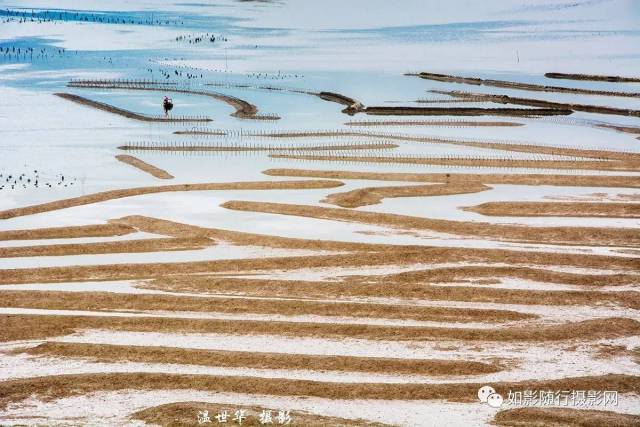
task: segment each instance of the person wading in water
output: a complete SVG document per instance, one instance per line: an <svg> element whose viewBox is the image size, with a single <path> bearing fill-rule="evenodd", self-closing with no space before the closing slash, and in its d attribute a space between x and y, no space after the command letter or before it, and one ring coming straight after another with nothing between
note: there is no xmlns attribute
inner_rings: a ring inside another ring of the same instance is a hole
<svg viewBox="0 0 640 427"><path fill-rule="evenodd" d="M173 105L172 99L165 96L163 102L163 108L165 113L165 117L168 117L168 114L171 109L172 111Z"/></svg>

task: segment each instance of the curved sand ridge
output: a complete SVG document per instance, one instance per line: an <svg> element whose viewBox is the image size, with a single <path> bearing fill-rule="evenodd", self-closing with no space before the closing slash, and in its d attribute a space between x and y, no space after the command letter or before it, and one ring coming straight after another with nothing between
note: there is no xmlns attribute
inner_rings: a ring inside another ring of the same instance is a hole
<svg viewBox="0 0 640 427"><path fill-rule="evenodd" d="M154 87L153 85L149 86L142 84L133 84L105 81L85 81L83 82L72 82L68 84L69 87L86 88L119 89L138 91L160 91L166 93L180 93L192 95L197 95L209 97L226 103L231 106L236 110L231 116L243 119L266 120L277 120L281 118L274 115L258 115L258 107L246 101L236 97L216 92L185 89L170 86Z"/></svg>
<svg viewBox="0 0 640 427"><path fill-rule="evenodd" d="M587 175L561 175L539 174L499 174L495 173L483 174L453 173L399 173L317 170L299 169L268 169L262 173L269 176L279 176L336 179L348 179L390 181L424 182L443 183L461 183L471 184L479 182L485 184L534 185L593 187L630 188L640 188L640 177L631 175L614 176L610 175L591 176Z"/></svg>
<svg viewBox="0 0 640 427"><path fill-rule="evenodd" d="M149 187L141 187L100 192L68 199L64 199L52 202L0 211L0 219L5 219L62 209L116 199L141 195L168 192L224 190L269 190L334 188L344 184L336 181L307 180L305 181L266 181L248 182L183 184Z"/></svg>
<svg viewBox="0 0 640 427"><path fill-rule="evenodd" d="M618 124L604 123L594 123L593 126L598 128L605 129L610 129L618 132L630 134L635 135L640 134L640 127L634 126L627 126Z"/></svg>
<svg viewBox="0 0 640 427"><path fill-rule="evenodd" d="M618 82L635 83L640 83L640 78L636 77L628 77L605 75L584 74L574 73L547 72L544 77L555 79L581 80L594 81Z"/></svg>
<svg viewBox="0 0 640 427"><path fill-rule="evenodd" d="M348 192L331 194L321 201L342 207L351 208L380 203L384 198L411 197L423 197L475 193L487 190L491 188L482 184L471 185L465 184L448 183L444 184L419 185L405 186L373 187L360 188Z"/></svg>
<svg viewBox="0 0 640 427"><path fill-rule="evenodd" d="M424 79L444 82L493 87L531 91L543 92L566 93L588 95L595 95L621 97L625 97L640 98L640 93L634 92L622 92L563 87L559 86L552 86L526 83L491 79L486 79L471 77L464 77L434 73L422 72L418 74L412 74ZM545 77L558 76L558 73L546 73Z"/></svg>
<svg viewBox="0 0 640 427"><path fill-rule="evenodd" d="M182 117L182 118L155 116L151 116L138 113L127 110L105 103L94 101L81 96L67 93L55 93L54 95L67 100L93 108L111 113L131 119L140 121L149 122L181 123L188 122L208 122L213 121L209 118L203 117Z"/></svg>
<svg viewBox="0 0 640 427"><path fill-rule="evenodd" d="M635 172L640 171L640 162L605 161L589 160L541 160L498 158L460 158L438 157L388 156L362 156L303 154L270 154L272 158L297 160L372 163L429 165L470 167L539 169L572 170L614 171L625 172Z"/></svg>
<svg viewBox="0 0 640 427"><path fill-rule="evenodd" d="M220 205L228 209L252 212L272 213L320 219L328 219L386 226L401 229L425 230L456 235L467 235L503 241L568 245L583 245L636 247L640 246L640 230L628 228L566 227L536 227L444 220L383 213L336 208L328 208L309 205L301 205L259 202L237 201L230 201Z"/></svg>
<svg viewBox="0 0 640 427"><path fill-rule="evenodd" d="M0 241L13 240L59 239L64 238L91 237L106 237L127 235L136 231L134 228L123 224L110 223L104 224L77 226L56 227L32 229L0 231Z"/></svg>
<svg viewBox="0 0 640 427"><path fill-rule="evenodd" d="M115 158L119 161L134 167L143 171L157 178L164 179L171 179L175 177L164 170L156 167L137 158L129 155L116 155Z"/></svg>
<svg viewBox="0 0 640 427"><path fill-rule="evenodd" d="M51 244L31 246L0 247L0 258L25 257L79 255L94 254L129 253L194 250L202 249L215 244L215 242L209 239L201 237L185 237L183 238L161 238L141 239L107 242L85 243Z"/></svg>
<svg viewBox="0 0 640 427"><path fill-rule="evenodd" d="M640 110L587 104L565 103L528 98L516 97L505 95L484 94L458 91L439 91L432 91L432 92L449 96L460 99L473 99L475 101L479 100L503 104L511 104L548 109L554 109L585 112L592 113L640 117Z"/></svg>
<svg viewBox="0 0 640 427"><path fill-rule="evenodd" d="M492 202L484 203L476 206L466 207L463 210L475 212L488 216L519 216L523 217L532 216L582 217L630 218L640 218L640 204L634 203L599 203L577 202L564 203L558 202L515 202L503 201L501 202Z"/></svg>

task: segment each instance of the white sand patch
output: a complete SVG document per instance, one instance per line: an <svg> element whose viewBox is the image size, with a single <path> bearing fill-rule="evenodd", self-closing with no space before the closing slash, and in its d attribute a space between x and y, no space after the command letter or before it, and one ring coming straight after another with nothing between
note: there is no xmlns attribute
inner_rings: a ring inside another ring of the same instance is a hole
<svg viewBox="0 0 640 427"><path fill-rule="evenodd" d="M232 277L236 277L264 279L274 279L295 280L316 281L340 279L341 276L368 276L393 274L414 271L456 267L460 268L467 267L524 267L576 274L590 274L603 275L620 273L620 271L602 269L556 266L547 266L520 264L494 263L452 262L450 263L418 263L403 265L391 265L348 267L314 268L303 268L295 270L274 270L253 272L249 275L233 274ZM525 280L517 279L499 278L504 281L508 280L515 283L526 282ZM550 288L554 286L561 286L558 284L547 284Z"/></svg>
<svg viewBox="0 0 640 427"><path fill-rule="evenodd" d="M622 286L618 286L604 287L599 290L609 292L624 291L629 291L640 292L640 283L638 284L633 284Z"/></svg>
<svg viewBox="0 0 640 427"><path fill-rule="evenodd" d="M48 420L60 423L81 423L87 425L123 425L140 426L145 424L133 421L129 418L131 414L146 408L177 402L201 401L229 405L229 410L234 411L234 405L247 405L276 410L289 410L295 422L296 411L302 411L319 415L355 419L362 419L402 426L441 427L443 418L447 420L447 425L458 426L487 426L498 410L479 403L457 403L438 400L427 401L421 400L408 401L394 400L336 400L311 397L286 397L229 393L216 393L193 390L164 390L156 391L134 390L125 390L114 392L99 392L45 402L31 398L17 404L12 404L7 410L0 412L0 422L41 422L40 416L46 415ZM640 399L637 395L625 394L619 396L619 405L605 408L622 413L639 413ZM193 415L195 424L198 416L196 411Z"/></svg>
<svg viewBox="0 0 640 427"><path fill-rule="evenodd" d="M531 265L532 268L542 268L553 271L560 272L572 273L577 274L584 274L605 275L623 273L638 274L638 270L634 269L626 271L616 270L609 270L600 268L576 267L554 266L539 266Z"/></svg>
<svg viewBox="0 0 640 427"><path fill-rule="evenodd" d="M524 313L535 314L541 317L540 324L545 323L564 323L568 321L574 322L592 319L616 317L625 317L640 320L640 310L615 306L616 305L595 307L580 305L545 305L511 304L457 301L413 301L414 305L433 307L446 307L475 309L498 310L506 310ZM383 302L375 299L370 299L371 302ZM387 303L394 303L394 300L387 299Z"/></svg>
<svg viewBox="0 0 640 427"><path fill-rule="evenodd" d="M217 245L213 245L202 249L149 252L92 254L82 255L69 255L7 258L0 259L0 267L5 269L22 268L56 267L82 265L99 265L131 263L159 263L201 261L229 259L262 258L293 256L305 256L332 254L336 252L319 251L300 249L283 249L254 246L239 246L222 243Z"/></svg>
<svg viewBox="0 0 640 427"><path fill-rule="evenodd" d="M124 310L116 311L51 310L44 309L14 308L0 307L0 314L37 315L71 316L107 317L164 318L187 319L222 320L254 321L275 322L289 322L354 325L371 325L405 327L436 327L459 328L490 329L497 326L476 322L465 323L390 319L382 318L365 318L341 316L297 315L290 316L280 315L265 315L249 313L237 314L231 314L211 312L150 311L128 311ZM212 304L212 310L216 307Z"/></svg>
<svg viewBox="0 0 640 427"><path fill-rule="evenodd" d="M316 338L247 335L146 333L132 332L114 332L99 330L90 330L56 339L56 341L104 344L154 346L241 351L265 352L276 351L280 353L421 359L468 360L486 362L508 360L508 368L498 373L460 378L463 382L486 381L516 381L530 379L533 371L537 379L554 379L573 376L600 375L611 373L627 374L638 370L636 361L626 355L609 359L597 357L597 345L621 345L628 349L640 346L640 337L631 337L598 340L537 343L481 342L464 342L451 340L434 342L398 342L351 339L336 340Z"/></svg>
<svg viewBox="0 0 640 427"><path fill-rule="evenodd" d="M416 264L402 265L362 266L358 267L341 267L339 266L327 268L303 268L295 270L280 270L258 271L249 275L238 275L234 274L233 277L252 279L274 279L291 280L314 281L334 280L338 279L342 276L365 275L385 275L434 268L439 268L460 266L460 263L434 264L414 263Z"/></svg>
<svg viewBox="0 0 640 427"><path fill-rule="evenodd" d="M23 423L32 420L37 422L39 416L46 415L48 420L62 422L85 422L91 425L143 425L132 423L129 419L130 414L146 408L174 402L189 401L199 401L226 404L231 408L235 405L253 405L276 410L290 410L295 421L295 411L304 411L319 415L384 422L405 426L441 426L443 417L453 425L486 425L497 411L487 405L454 403L442 401L355 400L335 400L305 397L284 397L227 393L215 393L192 390L171 390L153 391L126 390L117 392L101 392L44 402L35 399L31 399L9 407L6 411L0 412L0 422L14 421ZM194 424L198 414L194 413Z"/></svg>
<svg viewBox="0 0 640 427"><path fill-rule="evenodd" d="M435 348L439 347L439 343L421 342L404 342L374 341L358 339L329 339L305 337L289 337L274 335L239 335L188 333L150 333L140 332L96 330L88 330L56 339L56 341L104 344L152 346L159 346L236 351L261 351L265 352L276 351L281 353L354 356L367 357L412 358L426 359L435 358L455 359L456 355L449 351L438 352ZM474 353L474 360L478 360L478 353ZM460 343L455 343L455 348L460 347Z"/></svg>
<svg viewBox="0 0 640 427"><path fill-rule="evenodd" d="M82 244L93 243L114 242L135 240L161 238L166 237L161 235L144 232L134 232L129 234L118 236L92 237L65 238L55 239L20 240L0 240L0 247L12 247L35 246L55 245L64 244Z"/></svg>
<svg viewBox="0 0 640 427"><path fill-rule="evenodd" d="M499 283L475 283L471 282L445 283L437 283L431 285L442 287L469 287L480 288L521 290L542 291L583 291L610 292L633 291L640 291L640 286L635 284L624 285L602 286L576 285L562 284L546 282L539 282L532 280L508 278L499 278Z"/></svg>
<svg viewBox="0 0 640 427"><path fill-rule="evenodd" d="M417 375L397 375L391 374L314 370L259 369L245 368L231 368L182 364L158 363L143 363L129 362L117 363L95 362L80 358L30 356L25 354L12 355L8 354L3 354L0 364L0 381L14 379L57 375L103 373L126 373L137 372L194 375L233 376L305 380L327 382L350 383L427 383L443 382L433 377ZM447 376L447 381L454 381L465 377Z"/></svg>
<svg viewBox="0 0 640 427"><path fill-rule="evenodd" d="M469 287L485 289L500 289L523 290L546 291L584 291L586 286L576 285L565 285L561 284L540 282L524 279L499 278L499 283L490 283L486 284L482 283L465 282L449 283L439 283L433 284L433 286L444 287Z"/></svg>
<svg viewBox="0 0 640 427"><path fill-rule="evenodd" d="M48 291L79 292L103 292L133 294L173 294L175 293L166 293L149 289L139 288L135 286L139 283L135 281L128 281L109 281L87 282L70 282L48 283L17 284L13 285L4 285L0 286L0 292L4 290L17 290Z"/></svg>

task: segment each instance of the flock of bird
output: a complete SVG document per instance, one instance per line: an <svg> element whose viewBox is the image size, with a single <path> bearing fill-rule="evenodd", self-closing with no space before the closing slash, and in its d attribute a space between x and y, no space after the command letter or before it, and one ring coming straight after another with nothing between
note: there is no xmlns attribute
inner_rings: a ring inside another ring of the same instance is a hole
<svg viewBox="0 0 640 427"><path fill-rule="evenodd" d="M66 187L72 186L77 182L77 178L72 178L70 179L62 174L56 174L54 180L45 182L40 174L39 170L33 170L33 174L22 173L19 175L0 173L0 190L13 190L21 188L26 189L27 187L38 188L42 187L43 188Z"/></svg>
<svg viewBox="0 0 640 427"><path fill-rule="evenodd" d="M203 74L195 74L195 73L179 71L178 69L169 70L163 69L159 69L155 70L152 68L148 68L147 71L155 78L156 72L160 74L165 80L167 80L173 77L183 77L189 80L200 78L203 78Z"/></svg>
<svg viewBox="0 0 640 427"><path fill-rule="evenodd" d="M43 48L25 47L6 45L4 46L0 46L0 58L3 60L18 61L22 60L47 59L53 59L64 58L69 52L64 48ZM77 51L74 52L77 56Z"/></svg>
<svg viewBox="0 0 640 427"><path fill-rule="evenodd" d="M171 78L186 78L187 80L200 79L205 77L201 71L205 71L215 73L227 73L230 71L219 69L197 68L182 66L178 66L177 68L169 69L161 69L147 68L147 72L154 78L158 72L163 80L168 80ZM275 80L285 80L297 78L303 78L304 74L290 73L273 73L256 72L246 74L245 76L250 79ZM193 71L182 71L181 68L192 70Z"/></svg>
<svg viewBox="0 0 640 427"><path fill-rule="evenodd" d="M198 44L204 42L202 41L207 41L211 43L215 43L217 41L222 41L227 42L228 40L227 38L221 35L216 36L213 34L207 33L204 35L196 35L190 34L178 36L175 40L178 42L186 41L190 44Z"/></svg>
<svg viewBox="0 0 640 427"><path fill-rule="evenodd" d="M303 78L305 75L294 73L281 73L279 70L278 73L269 73L257 72L245 74L247 78L251 78L267 80L281 80L297 78Z"/></svg>
<svg viewBox="0 0 640 427"><path fill-rule="evenodd" d="M52 11L48 10L38 11L32 10L30 11L6 9L0 11L0 16L6 17L5 22L14 22L23 23L27 22L38 23L43 23L59 21L89 22L93 23L116 24L141 25L184 25L183 20L177 20L155 19L153 13L146 19L135 18L131 17L123 17L111 16L104 14L84 13L80 13L72 11Z"/></svg>
<svg viewBox="0 0 640 427"><path fill-rule="evenodd" d="M17 62L26 61L33 62L39 60L50 60L65 59L69 58L69 55L78 56L78 51L76 50L70 51L64 48L50 47L31 47L8 45L0 46L0 61ZM113 57L104 56L96 59L103 63L113 64Z"/></svg>

